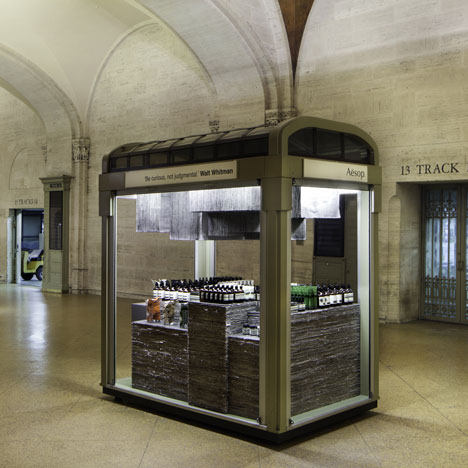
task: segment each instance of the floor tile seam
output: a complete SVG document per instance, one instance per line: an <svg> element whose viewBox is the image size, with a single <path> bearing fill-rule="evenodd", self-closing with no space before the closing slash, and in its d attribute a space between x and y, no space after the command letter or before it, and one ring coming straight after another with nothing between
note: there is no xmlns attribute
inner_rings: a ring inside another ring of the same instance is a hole
<svg viewBox="0 0 468 468"><path fill-rule="evenodd" d="M140 468L142 465L143 461L148 449L150 443L155 432L158 420L158 419L159 418L155 417L152 430L148 438L146 445L144 449L140 460L138 464L138 468Z"/></svg>
<svg viewBox="0 0 468 468"><path fill-rule="evenodd" d="M375 454L375 449L373 449L364 436L360 430L357 423L353 424L353 425L356 430L360 436L365 445L368 449L370 454L375 460L378 466L381 467L382 465L382 461Z"/></svg>
<svg viewBox="0 0 468 468"><path fill-rule="evenodd" d="M425 397L415 388L400 375L390 366L386 365L387 369L391 372L404 383L414 392L429 406L446 421L459 432L466 437L468 437L468 433L466 432L450 419L440 411L440 409L432 403Z"/></svg>

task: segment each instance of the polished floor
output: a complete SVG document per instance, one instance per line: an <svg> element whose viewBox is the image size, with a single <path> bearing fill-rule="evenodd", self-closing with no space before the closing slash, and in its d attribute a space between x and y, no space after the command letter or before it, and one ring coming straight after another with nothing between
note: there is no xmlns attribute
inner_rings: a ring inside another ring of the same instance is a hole
<svg viewBox="0 0 468 468"><path fill-rule="evenodd" d="M381 327L381 399L377 409L347 423L280 447L259 444L122 405L102 394L99 386L100 348L99 298L94 296L44 295L38 288L0 285L0 467L318 467L468 467L468 327L430 322L415 322L403 325L386 325ZM128 351L128 301L121 301L119 311L121 327L119 331L121 360L125 368Z"/></svg>

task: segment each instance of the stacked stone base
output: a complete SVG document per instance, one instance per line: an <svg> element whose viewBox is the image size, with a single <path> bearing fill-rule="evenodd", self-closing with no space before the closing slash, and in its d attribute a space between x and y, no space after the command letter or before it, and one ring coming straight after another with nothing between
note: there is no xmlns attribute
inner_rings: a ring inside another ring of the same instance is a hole
<svg viewBox="0 0 468 468"><path fill-rule="evenodd" d="M192 405L218 412L227 413L254 419L258 417L259 399L259 337L239 335L242 323L258 319L255 303L225 305L202 303L190 303L188 330L160 324L149 324L145 320L132 322L132 387L188 402ZM294 312L291 317L291 410L294 415L359 395L360 389L360 305L354 304L326 309Z"/></svg>

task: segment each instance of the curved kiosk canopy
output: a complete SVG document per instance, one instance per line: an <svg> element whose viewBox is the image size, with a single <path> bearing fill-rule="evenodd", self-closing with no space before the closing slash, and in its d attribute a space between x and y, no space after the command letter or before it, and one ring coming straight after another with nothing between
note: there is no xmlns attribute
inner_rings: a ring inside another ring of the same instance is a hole
<svg viewBox="0 0 468 468"><path fill-rule="evenodd" d="M378 399L377 224L381 178L377 148L371 137L355 126L311 117L298 117L272 127L259 127L184 137L177 139L122 145L103 158L99 205L102 222L102 385L105 392L118 398L271 441L279 442L375 407Z"/></svg>

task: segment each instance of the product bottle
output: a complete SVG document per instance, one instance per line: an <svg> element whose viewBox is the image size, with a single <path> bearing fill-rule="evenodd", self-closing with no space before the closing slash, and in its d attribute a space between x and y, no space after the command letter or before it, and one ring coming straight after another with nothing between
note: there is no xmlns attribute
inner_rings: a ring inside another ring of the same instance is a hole
<svg viewBox="0 0 468 468"><path fill-rule="evenodd" d="M159 286L159 282L154 282L153 291L153 297L155 298L160 297L158 293Z"/></svg>
<svg viewBox="0 0 468 468"><path fill-rule="evenodd" d="M343 301L343 291L341 287L337 285L336 288L337 305L339 306L342 305Z"/></svg>
<svg viewBox="0 0 468 468"><path fill-rule="evenodd" d="M324 289L325 293L324 295L325 297L325 307L329 307L331 304L331 292L328 285L326 285Z"/></svg>
<svg viewBox="0 0 468 468"><path fill-rule="evenodd" d="M324 302L324 307L329 307L330 305L330 293L329 289L327 285L325 285L323 286Z"/></svg>
<svg viewBox="0 0 468 468"><path fill-rule="evenodd" d="M330 295L330 305L332 306L336 306L337 304L337 293L336 289L334 285L332 285L329 287Z"/></svg>
<svg viewBox="0 0 468 468"><path fill-rule="evenodd" d="M298 310L305 310L305 304L304 297L302 296L298 296Z"/></svg>
<svg viewBox="0 0 468 468"><path fill-rule="evenodd" d="M183 290L183 302L185 302L186 303L190 301L190 293L187 286Z"/></svg>
<svg viewBox="0 0 468 468"><path fill-rule="evenodd" d="M324 298L323 289L320 287L317 288L318 304L318 308L323 308L324 306Z"/></svg>
<svg viewBox="0 0 468 468"><path fill-rule="evenodd" d="M250 335L255 336L259 336L259 327L257 326L250 326Z"/></svg>

